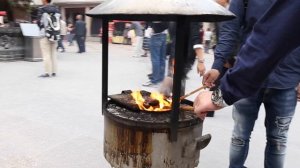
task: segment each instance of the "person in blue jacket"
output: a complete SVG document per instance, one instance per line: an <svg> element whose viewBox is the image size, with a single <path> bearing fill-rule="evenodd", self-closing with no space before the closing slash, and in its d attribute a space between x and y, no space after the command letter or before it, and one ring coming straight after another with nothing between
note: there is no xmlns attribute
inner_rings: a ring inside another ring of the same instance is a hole
<svg viewBox="0 0 300 168"><path fill-rule="evenodd" d="M204 92L198 95L195 101L195 113L203 118L204 112L219 109L227 105L234 104L233 116L235 123L230 152L230 168L242 168L247 157L250 137L261 103L264 103L266 110L266 118L265 123L267 134L267 143L265 151L265 168L282 168L284 164L288 128L295 110L297 95L295 88L298 84L300 80L300 50L296 47L300 46L299 21L300 1L296 2L291 0L274 2L254 0L249 1L246 9L243 1L239 0L232 0L229 9L237 15L237 19L223 23L221 27L220 38L216 50L214 63L211 71L206 74L204 80L204 84L211 87L219 75L225 61L235 48L237 42L240 37L246 43L242 48L237 58L237 62L233 68L229 70L221 80L220 88L213 92ZM270 10L266 10L271 6ZM253 34L249 33L253 30ZM249 35L249 39L245 40Z"/></svg>

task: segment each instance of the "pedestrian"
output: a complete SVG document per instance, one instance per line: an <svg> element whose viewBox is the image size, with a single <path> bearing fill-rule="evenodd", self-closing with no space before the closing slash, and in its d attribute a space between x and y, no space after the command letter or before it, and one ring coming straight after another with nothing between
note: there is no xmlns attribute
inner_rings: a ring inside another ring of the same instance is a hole
<svg viewBox="0 0 300 168"><path fill-rule="evenodd" d="M134 30L129 28L131 27L131 25L129 22L128 26L129 25L127 33L127 36L130 42L130 45L135 46L136 42L135 44L135 39L136 35Z"/></svg>
<svg viewBox="0 0 300 168"><path fill-rule="evenodd" d="M150 39L150 49L151 57L152 69L152 73L153 74L149 75L150 81L147 82L143 84L143 86L150 87L158 87L158 84L163 81L165 75L166 55L166 40L167 34L166 36L166 31L168 27L168 22L154 21L156 22L152 22L151 26L153 30L153 33Z"/></svg>
<svg viewBox="0 0 300 168"><path fill-rule="evenodd" d="M132 41L131 37L128 36L130 36L134 33L129 33L130 29L130 25L131 27L130 23L125 22L125 26L123 32L122 31L123 35L123 44L126 45L132 45Z"/></svg>
<svg viewBox="0 0 300 168"><path fill-rule="evenodd" d="M250 137L256 121L261 104L264 104L266 114L265 121L267 143L265 149L265 168L283 168L286 148L288 129L294 114L297 100L295 88L296 88L300 80L300 62L294 62L295 59L300 56L300 47L298 50L288 56L269 76L257 94L248 98L242 99L234 103L233 108L233 113L234 127L231 140L230 153L230 162L229 168L244 167L245 162L248 154ZM232 53L236 50L233 46L242 46L237 44L238 40L244 42L252 30L255 23L273 3L269 1L262 2L259 0L252 0L250 4L247 0L231 0L229 10L235 14L237 18L231 21L223 22L220 28L220 35L218 43L216 47L215 56L215 60L213 64L213 70L207 73L204 82L215 80L220 77L217 75L212 79L208 79L215 75L215 72L221 73L226 60L230 58ZM277 124L277 123L284 124L281 126ZM242 36L242 40L238 38Z"/></svg>
<svg viewBox="0 0 300 168"><path fill-rule="evenodd" d="M141 57L143 55L143 51L142 47L143 43L143 28L140 22L136 21L132 21L134 22L131 22L131 26L130 29L133 30L134 30L135 34L135 41L134 39L135 45L133 57Z"/></svg>
<svg viewBox="0 0 300 168"><path fill-rule="evenodd" d="M209 54L209 52L212 36L212 32L210 28L207 28L205 32L204 33L204 52L208 54Z"/></svg>
<svg viewBox="0 0 300 168"><path fill-rule="evenodd" d="M76 20L77 20L75 24L75 36L78 46L79 49L77 53L81 53L86 52L85 44L86 36L86 24L82 19L82 14L81 16L80 14L76 16Z"/></svg>
<svg viewBox="0 0 300 168"><path fill-rule="evenodd" d="M63 44L63 39L64 41L66 34L67 36L67 30L66 23L65 21L61 19L60 22L60 40L59 38L58 43L57 50L60 50L60 52L65 52L65 48Z"/></svg>
<svg viewBox="0 0 300 168"><path fill-rule="evenodd" d="M55 77L57 72L57 63L56 46L57 42L56 42L59 38L59 20L60 16L59 11L57 7L51 4L51 0L43 0L43 6L38 9L38 13L37 22L40 29L40 33L42 37L40 40L41 52L43 57L43 61L45 66L45 73L39 76L40 77L48 77L52 76ZM53 28L53 25L57 25L55 26Z"/></svg>

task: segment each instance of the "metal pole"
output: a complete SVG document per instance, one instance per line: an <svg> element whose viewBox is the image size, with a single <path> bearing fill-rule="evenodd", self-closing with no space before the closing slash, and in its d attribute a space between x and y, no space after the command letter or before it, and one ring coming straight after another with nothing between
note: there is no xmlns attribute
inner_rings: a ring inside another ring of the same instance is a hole
<svg viewBox="0 0 300 168"><path fill-rule="evenodd" d="M107 103L108 89L108 41L108 33L109 35L108 28L108 20L107 18L103 18L102 23L103 21L102 28L102 115L106 108Z"/></svg>
<svg viewBox="0 0 300 168"><path fill-rule="evenodd" d="M171 119L170 134L170 141L172 142L177 141L177 135L179 119L180 107L180 99L182 87L182 79L183 79L185 64L184 66L185 58L187 55L188 50L188 46L189 28L190 24L187 20L186 16L179 16L177 17L176 30L176 35L175 56L175 63L173 85L172 109L171 116L170 121Z"/></svg>

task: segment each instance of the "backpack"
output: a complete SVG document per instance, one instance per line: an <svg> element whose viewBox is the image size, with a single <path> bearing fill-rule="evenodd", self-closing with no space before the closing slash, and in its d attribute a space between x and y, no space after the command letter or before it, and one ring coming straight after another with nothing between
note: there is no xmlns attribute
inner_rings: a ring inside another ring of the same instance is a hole
<svg viewBox="0 0 300 168"><path fill-rule="evenodd" d="M48 13L47 17L48 23L48 24L45 28L45 35L48 39L50 41L55 41L60 40L60 31L61 27L60 24L60 20L59 15L56 14L58 13Z"/></svg>

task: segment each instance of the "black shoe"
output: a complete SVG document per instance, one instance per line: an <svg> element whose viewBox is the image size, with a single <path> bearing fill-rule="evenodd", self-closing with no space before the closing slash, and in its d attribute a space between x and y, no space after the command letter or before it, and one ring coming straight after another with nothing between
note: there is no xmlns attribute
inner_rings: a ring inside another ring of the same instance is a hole
<svg viewBox="0 0 300 168"><path fill-rule="evenodd" d="M151 74L149 74L147 75L149 80L153 80L153 75Z"/></svg>
<svg viewBox="0 0 300 168"><path fill-rule="evenodd" d="M50 75L46 73L47 74L43 74L38 77L41 77L43 78L50 77Z"/></svg>
<svg viewBox="0 0 300 168"><path fill-rule="evenodd" d="M215 111L211 111L207 112L206 118L207 117L214 117L214 115Z"/></svg>
<svg viewBox="0 0 300 168"><path fill-rule="evenodd" d="M55 77L56 75L56 73L52 73L52 76Z"/></svg>

